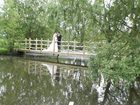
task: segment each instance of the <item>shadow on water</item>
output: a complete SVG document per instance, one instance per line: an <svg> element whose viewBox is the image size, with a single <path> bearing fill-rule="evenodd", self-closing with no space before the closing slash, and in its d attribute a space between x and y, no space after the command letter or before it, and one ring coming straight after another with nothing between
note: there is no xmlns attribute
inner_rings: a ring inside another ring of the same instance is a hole
<svg viewBox="0 0 140 105"><path fill-rule="evenodd" d="M0 105L70 105L68 104L75 105L139 105L140 101L140 81L139 77L134 81L129 84L131 85L124 85L127 84L125 80L121 79L117 82L115 82L110 79L106 78L106 76L102 73L101 73L93 80L90 72L89 72L88 68L86 68L71 66L62 65L51 63L26 60L19 58L0 57Z"/></svg>

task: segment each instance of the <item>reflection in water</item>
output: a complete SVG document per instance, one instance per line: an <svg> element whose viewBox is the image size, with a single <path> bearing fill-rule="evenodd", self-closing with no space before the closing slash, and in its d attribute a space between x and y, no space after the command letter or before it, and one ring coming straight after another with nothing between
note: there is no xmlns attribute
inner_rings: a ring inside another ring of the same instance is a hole
<svg viewBox="0 0 140 105"><path fill-rule="evenodd" d="M87 68L75 67L57 64L48 63L26 60L25 60L18 58L7 58L3 57L5 58L0 58L0 105L55 105L139 105L140 101L140 82L139 75L136 79L136 81L130 82L130 85L124 85L127 84L126 80L121 79L117 81L114 81L111 79L106 78L104 74L102 73L94 80L90 79L91 75Z"/></svg>
<svg viewBox="0 0 140 105"><path fill-rule="evenodd" d="M99 103L103 101L105 89L104 90L105 86L105 83L104 78L102 73L101 73L100 77L99 80L100 78L99 83L93 83L91 90L91 95L95 89L96 90L98 94L98 101Z"/></svg>
<svg viewBox="0 0 140 105"><path fill-rule="evenodd" d="M140 81L131 82L131 84L129 86L125 84L129 84L126 81L126 80L121 79L117 81L113 81L110 79L106 80L106 83L104 79L105 79L102 73L101 73L99 77L98 83L95 83L95 80L94 82L91 89L91 94L93 94L94 90L98 93L97 98L98 96L98 103L102 105L139 105L140 101Z"/></svg>
<svg viewBox="0 0 140 105"><path fill-rule="evenodd" d="M52 84L54 87L55 84L54 83L55 81L53 80L56 80L60 83L62 83L58 81L60 81L60 68L59 70L58 66L50 64L44 63L41 65L48 68L47 69L50 75L51 75Z"/></svg>

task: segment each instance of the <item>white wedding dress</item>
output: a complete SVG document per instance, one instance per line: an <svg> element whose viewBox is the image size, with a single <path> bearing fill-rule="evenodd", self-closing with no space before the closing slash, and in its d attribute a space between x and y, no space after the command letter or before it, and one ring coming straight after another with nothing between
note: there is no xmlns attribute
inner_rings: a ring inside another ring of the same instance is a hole
<svg viewBox="0 0 140 105"><path fill-rule="evenodd" d="M58 48L57 39L57 35L58 34L54 33L53 38L51 43L47 49L43 49L43 51L48 52L58 52Z"/></svg>
<svg viewBox="0 0 140 105"><path fill-rule="evenodd" d="M57 75L61 72L58 70L58 66L56 65L44 63L42 63L42 66L47 67L47 69L51 77L51 81L53 82L51 82L54 87L56 81L54 81L59 79L57 78L61 78L60 75ZM60 81L59 82L60 84Z"/></svg>

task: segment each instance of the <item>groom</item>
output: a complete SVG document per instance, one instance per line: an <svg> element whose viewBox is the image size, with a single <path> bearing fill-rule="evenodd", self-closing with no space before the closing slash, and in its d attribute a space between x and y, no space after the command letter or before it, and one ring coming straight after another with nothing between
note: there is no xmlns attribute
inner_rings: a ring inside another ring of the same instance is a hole
<svg viewBox="0 0 140 105"><path fill-rule="evenodd" d="M61 42L62 36L59 31L58 33L57 31L57 40L58 48L59 52L61 48Z"/></svg>

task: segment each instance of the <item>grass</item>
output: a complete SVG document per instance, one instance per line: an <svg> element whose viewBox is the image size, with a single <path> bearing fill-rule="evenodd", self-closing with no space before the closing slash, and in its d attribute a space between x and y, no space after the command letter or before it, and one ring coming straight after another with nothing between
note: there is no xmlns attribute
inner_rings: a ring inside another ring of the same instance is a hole
<svg viewBox="0 0 140 105"><path fill-rule="evenodd" d="M0 55L4 55L8 53L8 49L6 48L0 48Z"/></svg>

